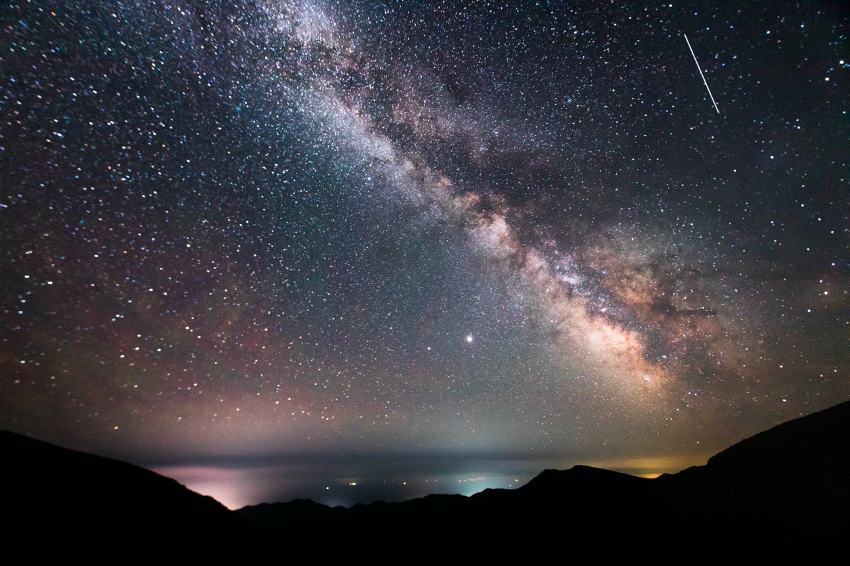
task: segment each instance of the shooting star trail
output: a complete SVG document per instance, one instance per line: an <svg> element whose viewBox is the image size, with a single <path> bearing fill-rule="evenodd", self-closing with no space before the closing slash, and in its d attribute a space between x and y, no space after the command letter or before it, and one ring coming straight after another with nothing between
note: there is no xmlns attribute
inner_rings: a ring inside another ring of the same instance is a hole
<svg viewBox="0 0 850 566"><path fill-rule="evenodd" d="M701 77L702 78L710 97L713 104L718 114L719 114L719 110L708 85L706 80L700 67L694 52L688 39L686 35L683 34L696 64Z"/></svg>

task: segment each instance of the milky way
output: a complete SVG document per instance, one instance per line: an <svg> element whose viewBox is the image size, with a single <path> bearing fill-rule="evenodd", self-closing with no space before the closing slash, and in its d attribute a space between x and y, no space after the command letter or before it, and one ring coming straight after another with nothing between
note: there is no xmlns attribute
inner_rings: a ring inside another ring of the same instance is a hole
<svg viewBox="0 0 850 566"><path fill-rule="evenodd" d="M583 461L673 457L697 460L767 426L844 401L850 394L850 302L848 298L850 17L835 5L595 4L582 10L558 3L330 2L256 0L243 2L10 2L0 8L0 239L0 426L55 442L152 465L321 459L478 457ZM721 111L716 113L683 36L687 33Z"/></svg>

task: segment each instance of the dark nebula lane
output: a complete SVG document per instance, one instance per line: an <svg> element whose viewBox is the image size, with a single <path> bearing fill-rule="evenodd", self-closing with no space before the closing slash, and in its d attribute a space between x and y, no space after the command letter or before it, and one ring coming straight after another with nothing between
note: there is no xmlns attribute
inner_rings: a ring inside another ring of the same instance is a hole
<svg viewBox="0 0 850 566"><path fill-rule="evenodd" d="M81 2L6 2L0 10L0 428L162 469L234 506L292 494L269 479L298 469L316 483L396 482L405 477L495 487L540 464L598 463L644 475L674 470L694 463L757 431L850 397L850 193L849 189L850 13L836 4L600 4L580 10L560 3L441 2L195 1ZM700 55L698 72L684 34Z"/></svg>

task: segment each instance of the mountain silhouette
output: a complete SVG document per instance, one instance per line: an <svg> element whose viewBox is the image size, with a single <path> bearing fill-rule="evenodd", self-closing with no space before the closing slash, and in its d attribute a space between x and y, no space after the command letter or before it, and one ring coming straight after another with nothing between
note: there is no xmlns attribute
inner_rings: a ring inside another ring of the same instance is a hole
<svg viewBox="0 0 850 566"><path fill-rule="evenodd" d="M398 503L378 502L333 508L308 500L248 506L233 513L211 498L192 492L175 481L130 464L63 448L0 430L4 495L4 540L29 550L30 558L77 555L118 560L176 558L349 560L357 557L423 561L585 558L594 560L759 561L806 561L844 551L850 526L850 401L789 422L744 440L710 458L706 464L650 480L582 465L566 470L546 470L517 490L489 489L472 496L434 495Z"/></svg>
<svg viewBox="0 0 850 566"><path fill-rule="evenodd" d="M850 530L850 401L788 422L744 440L710 458L707 464L651 480L587 466L576 466L568 470L546 470L516 490L486 490L470 497L435 495L399 503L382 503L331 508L308 500L245 507L236 511L269 532L284 533L318 547L327 536L338 542L337 548L355 548L379 535L383 548L400 553L415 547L418 556L440 559L445 549L421 544L424 540L460 538L473 546L454 547L452 557L502 559L514 544L522 545L525 555L546 556L535 550L561 544L596 559L630 560L642 555L677 557L690 561L763 559L805 560L843 550Z"/></svg>
<svg viewBox="0 0 850 566"><path fill-rule="evenodd" d="M7 431L0 431L0 454L4 455L0 475L4 489L3 502L4 518L3 539L31 550L25 555L32 559L81 554L102 559L113 556L117 559L135 556L220 555L259 538L256 527L212 498L195 493L173 480L132 464L63 448Z"/></svg>
<svg viewBox="0 0 850 566"><path fill-rule="evenodd" d="M792 487L807 495L826 494L825 490L838 490L831 495L846 497L850 486L847 473L850 467L850 400L825 410L784 423L740 442L710 458L705 466L683 471L678 474L683 477L699 473L706 481L747 484L756 490L782 489L787 492Z"/></svg>

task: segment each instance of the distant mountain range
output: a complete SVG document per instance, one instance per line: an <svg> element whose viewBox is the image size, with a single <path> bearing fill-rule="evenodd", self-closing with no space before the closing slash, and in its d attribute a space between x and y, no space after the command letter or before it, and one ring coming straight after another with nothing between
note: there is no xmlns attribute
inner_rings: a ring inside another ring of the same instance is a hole
<svg viewBox="0 0 850 566"><path fill-rule="evenodd" d="M516 490L489 489L472 496L434 495L408 501L333 508L307 500L250 506L231 512L213 499L192 492L175 481L131 464L70 450L0 430L4 519L3 536L8 548L29 548L29 558L74 555L121 559L136 557L277 558L314 558L320 560L391 556L400 559L506 559L510 556L541 557L700 562L711 559L800 561L845 551L850 544L850 401L792 421L746 439L711 458L706 465L650 480L583 465L565 471L547 470Z"/></svg>

